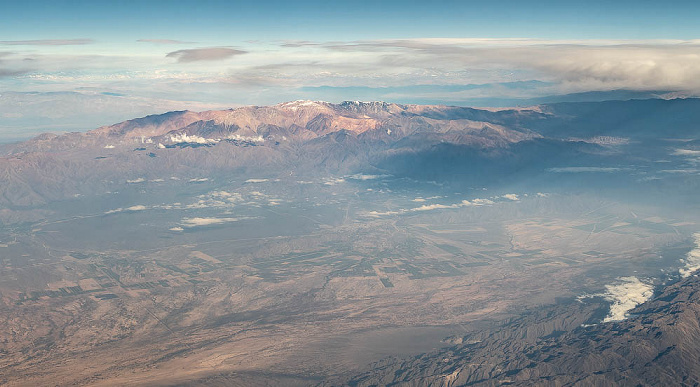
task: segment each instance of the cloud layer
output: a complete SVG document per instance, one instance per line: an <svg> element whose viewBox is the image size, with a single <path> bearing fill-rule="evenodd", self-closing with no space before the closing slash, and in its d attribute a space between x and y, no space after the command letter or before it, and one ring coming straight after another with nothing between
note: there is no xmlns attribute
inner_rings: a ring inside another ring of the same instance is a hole
<svg viewBox="0 0 700 387"><path fill-rule="evenodd" d="M0 41L0 45L17 45L40 46L55 46L76 45L80 45L91 44L95 42L91 39L45 39L43 40L24 40L4 41Z"/></svg>
<svg viewBox="0 0 700 387"><path fill-rule="evenodd" d="M138 39L137 42L148 43L159 44L163 44L167 45L172 44L189 44L193 42L179 41L181 40L163 39Z"/></svg>
<svg viewBox="0 0 700 387"><path fill-rule="evenodd" d="M233 56L245 54L246 51L223 47L212 47L210 48L206 48L186 49L174 51L167 54L166 57L171 58L176 58L179 63L184 63L202 61L215 61L227 59Z"/></svg>
<svg viewBox="0 0 700 387"><path fill-rule="evenodd" d="M299 99L338 101L347 100L385 100L390 102L498 106L532 104L542 97L568 93L625 89L651 96L700 96L700 40L551 40L529 39L409 39L353 41L217 42L220 46L173 49L168 47L188 42L166 38L138 40L120 52L101 42L87 39L23 40L0 41L0 47L11 46L13 51L0 53L0 88L26 99L46 99L46 93L51 93L51 105L41 111L66 111L63 105L74 106L75 96L55 93L94 93L94 99L118 95L113 102L123 106L144 106L144 102L164 104L123 117L124 108L111 103L94 105L103 106L104 125L132 116L186 108L194 110L203 105L224 105L228 107L245 104L264 105ZM33 130L40 125L25 118L11 122L13 130ZM94 116L89 121L60 123L71 130L95 128ZM2 105L13 101L0 100L0 113L16 111L16 106ZM576 172L562 169L557 172Z"/></svg>

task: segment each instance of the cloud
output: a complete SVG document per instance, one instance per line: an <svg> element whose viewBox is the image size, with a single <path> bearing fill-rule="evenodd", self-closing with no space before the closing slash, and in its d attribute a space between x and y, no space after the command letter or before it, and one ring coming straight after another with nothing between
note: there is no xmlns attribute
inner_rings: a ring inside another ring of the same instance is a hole
<svg viewBox="0 0 700 387"><path fill-rule="evenodd" d="M320 43L311 41L303 40L288 40L281 42L279 45L282 47L294 48L303 47L314 47L319 46L322 44Z"/></svg>
<svg viewBox="0 0 700 387"><path fill-rule="evenodd" d="M6 65L0 68L0 78L14 77L26 74L33 70L21 67L17 60L12 60L16 53L12 52L4 51L0 51L0 65L3 65L8 60L2 58L9 58L14 64L10 66L10 68L5 67Z"/></svg>
<svg viewBox="0 0 700 387"><path fill-rule="evenodd" d="M673 153L673 155L684 156L700 156L700 150L679 149L678 149L676 149Z"/></svg>
<svg viewBox="0 0 700 387"><path fill-rule="evenodd" d="M216 144L222 141L227 140L254 142L261 143L265 141L262 136L242 136L238 134L232 134L226 137L222 138L207 138L195 135L188 135L184 133L174 135L170 136L170 142L174 144L183 143L193 143L206 145L207 144ZM160 147L160 143L158 147L162 149L166 147L164 146Z"/></svg>
<svg viewBox="0 0 700 387"><path fill-rule="evenodd" d="M383 212L375 211L370 211L365 214L368 216L374 217L404 214L415 212L421 212L445 209L455 209L465 207L482 206L496 204L493 200L477 198L470 201L468 200L463 200L460 202L452 204L425 204L421 206L407 209L399 209L395 211L387 211ZM412 199L413 202L423 202L426 200L421 198ZM439 198L437 197L431 197L430 199Z"/></svg>
<svg viewBox="0 0 700 387"><path fill-rule="evenodd" d="M91 96L76 103L75 96L51 95L26 95L21 98L34 101L51 100L47 109L31 109L43 115L62 115L36 131L85 129L142 115L173 110L200 110L229 108L232 103L264 105L301 98L327 100L356 99L361 100L384 99L403 103L496 105L513 104L542 96L582 91L623 89L678 90L678 95L696 95L700 90L700 41L674 41L662 40L638 41L503 39L416 39L343 42L284 42L274 47L268 42L249 43L253 48L176 46L178 41L170 39L141 39L132 45L162 44L169 48L160 57L120 52L101 56L97 45L84 46L77 52L69 46L36 51L38 46L0 46L0 50L16 49L17 53L0 57L0 76L2 81L22 75L22 81L9 86L17 92L52 92L70 90L108 91L127 95L123 97ZM0 101L0 114L22 112L29 105ZM31 126L28 119L11 123L16 128ZM177 96L177 101L163 100L166 95Z"/></svg>
<svg viewBox="0 0 700 387"><path fill-rule="evenodd" d="M548 168L547 171L557 173L586 173L591 172L612 173L621 171L626 170L622 168L610 167L559 167L557 168Z"/></svg>
<svg viewBox="0 0 700 387"><path fill-rule="evenodd" d="M450 209L459 208L465 205L463 204L465 203L458 203L460 204L456 204L448 205L438 204L422 205L422 206L410 209L409 211L415 212L422 211L429 211L439 209Z"/></svg>
<svg viewBox="0 0 700 387"><path fill-rule="evenodd" d="M200 61L216 61L226 59L230 57L247 53L246 51L239 50L223 47L213 47L209 48L187 49L170 52L165 56L171 58L176 58L178 63L186 63Z"/></svg>
<svg viewBox="0 0 700 387"><path fill-rule="evenodd" d="M177 40L167 39L138 39L137 42L148 43L158 44L163 45L184 44L191 44L195 42L190 42Z"/></svg>
<svg viewBox="0 0 700 387"><path fill-rule="evenodd" d="M141 183L147 181L143 178L136 178L138 179L126 180L126 182L130 184Z"/></svg>
<svg viewBox="0 0 700 387"><path fill-rule="evenodd" d="M91 39L48 39L46 40L28 40L6 41L0 41L0 45L27 45L50 46L75 45L82 45L91 44L95 41Z"/></svg>
<svg viewBox="0 0 700 387"><path fill-rule="evenodd" d="M355 180L361 180L365 181L366 180L370 180L381 179L389 177L389 175L375 175L359 174L355 174L353 175L347 176L347 178Z"/></svg>
<svg viewBox="0 0 700 387"><path fill-rule="evenodd" d="M494 204L494 202L488 199L480 199L478 198L471 201L471 205L480 206L486 205L490 205ZM463 203L465 202L467 201L463 201Z"/></svg>
<svg viewBox="0 0 700 387"><path fill-rule="evenodd" d="M646 301L653 296L653 286L645 283L634 277L621 277L616 284L610 285L606 285L606 293L602 295L605 299L611 302L609 314L604 318L603 322L611 322L624 320L629 316L628 312L640 304Z"/></svg>
<svg viewBox="0 0 700 387"><path fill-rule="evenodd" d="M392 215L397 215L404 212L404 210L400 210L402 211L385 211L387 212L371 211L367 212L367 215L373 217L385 216Z"/></svg>
<svg viewBox="0 0 700 387"><path fill-rule="evenodd" d="M695 245L693 249L687 253L685 259L680 260L685 266L679 270L679 272L683 278L690 276L694 272L700 269L700 233L694 234L695 241Z"/></svg>
<svg viewBox="0 0 700 387"><path fill-rule="evenodd" d="M251 178L246 180L245 183L259 183L268 182L269 180L269 179Z"/></svg>
<svg viewBox="0 0 700 387"><path fill-rule="evenodd" d="M23 75L28 73L32 70L19 70L1 69L0 67L0 78L11 77L13 77Z"/></svg>
<svg viewBox="0 0 700 387"><path fill-rule="evenodd" d="M694 168L690 168L688 169L680 169L662 170L658 171L662 173L675 174L695 174L700 172L700 170Z"/></svg>
<svg viewBox="0 0 700 387"><path fill-rule="evenodd" d="M224 223L235 222L240 220L240 218L207 218L198 217L194 218L183 218L181 222L182 227L190 228L197 227L222 224Z"/></svg>
<svg viewBox="0 0 700 387"><path fill-rule="evenodd" d="M321 44L325 49L339 53L374 54L378 71L389 69L422 69L427 76L431 73L449 74L452 79L462 69L473 76L484 69L486 74L510 74L510 78L537 79L556 82L558 91L607 90L624 89L649 90L700 91L700 58L697 54L700 44L698 40L553 40L528 39L404 39L346 42L333 42ZM304 49L309 43L285 45L289 48Z"/></svg>
<svg viewBox="0 0 700 387"><path fill-rule="evenodd" d="M339 184L346 182L347 181L343 178L329 178L322 184L326 185L331 186Z"/></svg>
<svg viewBox="0 0 700 387"><path fill-rule="evenodd" d="M512 201L518 201L520 200L518 196L519 195L513 194L506 194L502 196L503 198L508 199Z"/></svg>
<svg viewBox="0 0 700 387"><path fill-rule="evenodd" d="M111 210L105 212L105 214L111 214L123 212L134 212L143 211L148 209L149 208L143 205L135 205L125 208L118 208Z"/></svg>

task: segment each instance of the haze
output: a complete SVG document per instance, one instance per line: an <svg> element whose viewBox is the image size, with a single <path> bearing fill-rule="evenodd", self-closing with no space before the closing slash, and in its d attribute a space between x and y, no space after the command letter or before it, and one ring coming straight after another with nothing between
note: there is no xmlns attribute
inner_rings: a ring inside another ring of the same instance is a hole
<svg viewBox="0 0 700 387"><path fill-rule="evenodd" d="M0 386L65 385L310 386L689 385L700 384L700 280L700 127L700 48L695 3L604 2L356 2L336 4L311 1L244 4L217 1L79 2L21 2L3 5L0 26Z"/></svg>

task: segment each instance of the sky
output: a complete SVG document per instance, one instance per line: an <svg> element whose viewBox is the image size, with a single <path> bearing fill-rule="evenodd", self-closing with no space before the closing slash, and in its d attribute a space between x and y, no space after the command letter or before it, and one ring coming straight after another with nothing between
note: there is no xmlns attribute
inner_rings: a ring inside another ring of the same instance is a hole
<svg viewBox="0 0 700 387"><path fill-rule="evenodd" d="M484 106L529 105L556 95L624 90L635 95L694 96L700 93L700 2L680 1L435 1L256 1L0 1L0 142L26 138L45 131L82 131L134 117L181 109L200 110L226 108L251 104L264 105L302 99L338 102L345 100L382 100L392 102Z"/></svg>

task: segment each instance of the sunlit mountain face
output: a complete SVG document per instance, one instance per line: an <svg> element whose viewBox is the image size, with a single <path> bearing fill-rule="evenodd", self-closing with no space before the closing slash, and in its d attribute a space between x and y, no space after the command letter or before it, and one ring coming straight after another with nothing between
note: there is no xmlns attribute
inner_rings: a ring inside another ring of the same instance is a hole
<svg viewBox="0 0 700 387"><path fill-rule="evenodd" d="M11 4L0 14L0 386L77 385L298 386L693 385L700 381L697 271L700 267L700 112L696 5L517 3L502 4L357 2L340 6L310 1L245 5L220 2L151 2L144 4L60 3Z"/></svg>

